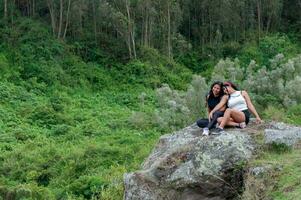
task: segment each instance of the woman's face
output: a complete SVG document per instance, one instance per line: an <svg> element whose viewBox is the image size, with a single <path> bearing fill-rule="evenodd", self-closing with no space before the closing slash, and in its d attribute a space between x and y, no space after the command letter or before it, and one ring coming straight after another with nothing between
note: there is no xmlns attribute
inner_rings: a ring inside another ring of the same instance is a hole
<svg viewBox="0 0 301 200"><path fill-rule="evenodd" d="M223 86L223 91L225 94L229 94L228 90L229 86Z"/></svg>
<svg viewBox="0 0 301 200"><path fill-rule="evenodd" d="M230 94L234 92L234 89L230 86L228 85L224 85L223 88L224 93L226 94Z"/></svg>
<svg viewBox="0 0 301 200"><path fill-rule="evenodd" d="M218 96L220 93L221 89L220 85L216 84L215 84L212 89L212 91L214 95L214 96Z"/></svg>

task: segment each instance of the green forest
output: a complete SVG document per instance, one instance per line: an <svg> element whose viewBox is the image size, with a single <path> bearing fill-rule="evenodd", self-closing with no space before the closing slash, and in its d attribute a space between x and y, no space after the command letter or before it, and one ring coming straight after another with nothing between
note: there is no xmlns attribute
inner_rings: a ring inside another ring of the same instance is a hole
<svg viewBox="0 0 301 200"><path fill-rule="evenodd" d="M137 169L150 152L161 135L173 132L193 123L200 117L206 117L205 96L214 80L230 80L249 93L259 113L265 121L274 120L301 126L301 21L301 0L96 0L0 0L0 150L0 200L27 199L86 199L117 200L123 198L123 174ZM282 164L289 164L286 174L294 174L297 180L293 180L287 175L280 176L281 181L277 188L267 192L274 200L294 199L301 196L301 170L290 162ZM267 159L287 157L294 161L301 153L288 151L278 155L265 155ZM283 188L292 183L294 188L290 193L283 192ZM297 159L300 167L300 158Z"/></svg>

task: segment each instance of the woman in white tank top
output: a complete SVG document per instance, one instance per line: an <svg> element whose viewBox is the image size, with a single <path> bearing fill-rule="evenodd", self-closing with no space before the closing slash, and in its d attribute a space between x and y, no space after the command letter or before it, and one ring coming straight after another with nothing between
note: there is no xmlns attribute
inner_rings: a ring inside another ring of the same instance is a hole
<svg viewBox="0 0 301 200"><path fill-rule="evenodd" d="M223 117L222 117L218 119L219 124L218 131L222 131L225 126L238 126L242 128L245 128L246 124L248 124L250 115L250 111L256 118L256 123L260 123L262 121L257 112L254 106L251 101L250 97L246 91L238 91L237 88L233 83L229 82L225 82L223 85L224 93L228 94L229 95L224 95L222 99L218 105L211 111L210 115L212 114L221 107L225 105L228 107L225 112Z"/></svg>

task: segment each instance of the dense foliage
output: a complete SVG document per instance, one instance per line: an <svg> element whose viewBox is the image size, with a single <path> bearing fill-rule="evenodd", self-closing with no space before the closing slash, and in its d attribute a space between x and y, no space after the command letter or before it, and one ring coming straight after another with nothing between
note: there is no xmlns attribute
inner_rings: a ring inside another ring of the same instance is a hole
<svg viewBox="0 0 301 200"><path fill-rule="evenodd" d="M95 198L110 199L119 199L122 195L122 174L128 170L135 169L147 154L160 134L158 130L147 125L142 129L137 127L137 123L131 123L131 116L134 111L140 111L144 113L152 113L155 107L153 89L165 82L179 89L184 89L191 78L191 72L185 67L159 55L156 50L145 49L142 59L123 64L113 59L104 59L98 63L86 62L74 53L74 47L54 38L43 24L28 19L20 18L15 21L14 28L6 27L2 29L0 56L1 80L0 84L1 106L0 132L1 136L0 145L1 150L0 163L0 198L8 199L91 199Z"/></svg>
<svg viewBox="0 0 301 200"><path fill-rule="evenodd" d="M299 39L300 27L300 5L298 0L292 2L259 0L255 1L230 0L226 1L198 1L116 0L112 1L100 0L2 0L0 6L0 150L0 199L121 199L123 192L122 177L125 172L136 170L152 148L159 136L194 122L199 117L205 117L205 96L212 81L230 79L249 92L260 114L268 118L301 124L301 93L296 87L301 84L301 64Z"/></svg>
<svg viewBox="0 0 301 200"><path fill-rule="evenodd" d="M300 0L283 1L279 0L209 0L184 0L104 0L16 0L12 1L2 0L0 6L0 11L2 18L2 24L14 28L19 16L36 19L47 25L54 37L74 44L74 51L86 61L98 61L112 57L125 61L131 58L140 58L144 48L154 48L171 59L175 58L177 60L190 65L191 69L198 71L206 70L204 66L208 66L207 60L215 60L221 57L234 56L243 48L246 42L259 42L266 34L278 32L287 32L299 38L301 17L299 11L301 7ZM195 48L196 53L188 51ZM275 54L271 52L267 54Z"/></svg>

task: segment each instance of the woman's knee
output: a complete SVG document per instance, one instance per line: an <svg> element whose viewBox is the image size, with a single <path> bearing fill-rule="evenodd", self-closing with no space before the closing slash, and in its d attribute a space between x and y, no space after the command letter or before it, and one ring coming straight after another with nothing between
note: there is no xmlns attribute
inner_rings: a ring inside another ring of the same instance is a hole
<svg viewBox="0 0 301 200"><path fill-rule="evenodd" d="M217 120L218 123L221 123L223 119L223 117L219 117Z"/></svg>
<svg viewBox="0 0 301 200"><path fill-rule="evenodd" d="M232 112L232 109L229 108L225 110L224 116L230 116Z"/></svg>
<svg viewBox="0 0 301 200"><path fill-rule="evenodd" d="M234 109L228 108L227 108L225 112L226 113L231 113L233 110Z"/></svg>

